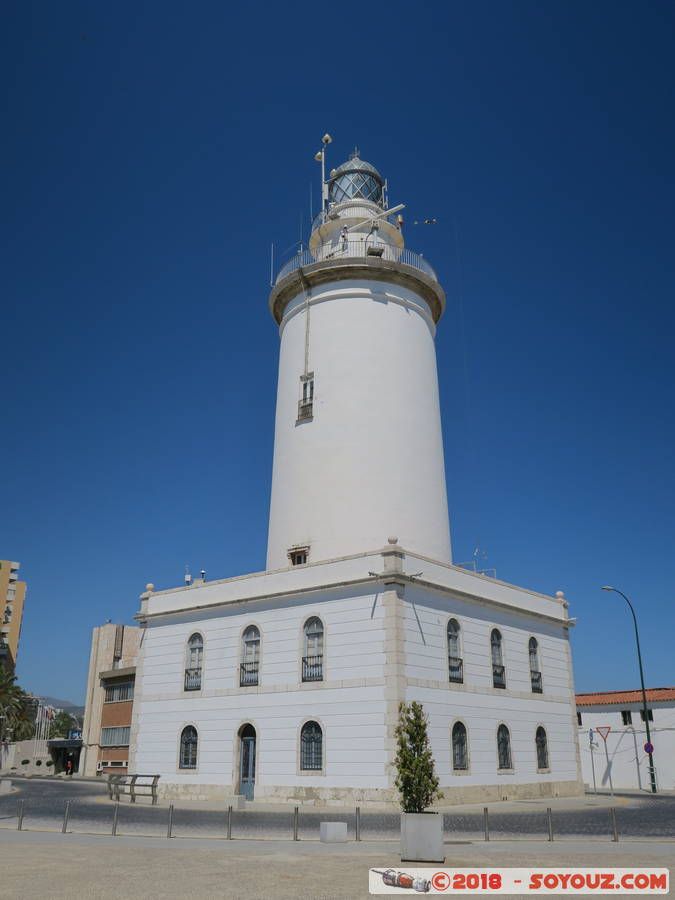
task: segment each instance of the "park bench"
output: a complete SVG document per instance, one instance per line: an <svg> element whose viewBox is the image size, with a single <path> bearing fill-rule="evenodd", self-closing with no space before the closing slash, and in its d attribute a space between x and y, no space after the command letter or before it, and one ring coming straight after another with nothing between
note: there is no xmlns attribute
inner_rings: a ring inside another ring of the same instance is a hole
<svg viewBox="0 0 675 900"><path fill-rule="evenodd" d="M125 774L108 774L108 790L110 799L119 802L121 794L130 794L130 803L135 803L136 796L152 796L152 806L157 804L157 784L161 775Z"/></svg>

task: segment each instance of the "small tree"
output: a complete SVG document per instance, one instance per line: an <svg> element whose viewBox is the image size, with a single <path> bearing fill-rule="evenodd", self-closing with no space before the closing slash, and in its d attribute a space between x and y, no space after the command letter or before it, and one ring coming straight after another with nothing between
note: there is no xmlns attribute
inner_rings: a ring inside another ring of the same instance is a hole
<svg viewBox="0 0 675 900"><path fill-rule="evenodd" d="M76 723L74 719L69 713L62 709L54 718L51 723L49 734L50 738L62 737L67 738L70 730L71 730L75 727Z"/></svg>
<svg viewBox="0 0 675 900"><path fill-rule="evenodd" d="M434 770L434 763L427 731L427 718L421 704L414 701L410 705L399 703L399 721L395 732L397 740L397 753L395 758L396 774L395 784L400 794L400 801L403 812L410 813L421 813L437 799L443 798L443 794L438 790L439 782Z"/></svg>

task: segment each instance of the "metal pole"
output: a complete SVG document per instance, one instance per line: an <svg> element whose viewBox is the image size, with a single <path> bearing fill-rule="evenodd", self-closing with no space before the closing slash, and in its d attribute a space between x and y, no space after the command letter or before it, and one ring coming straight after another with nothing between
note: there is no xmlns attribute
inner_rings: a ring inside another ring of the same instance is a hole
<svg viewBox="0 0 675 900"><path fill-rule="evenodd" d="M619 842L619 836L617 820L615 807L610 807L610 817L612 826L613 836L613 842Z"/></svg>
<svg viewBox="0 0 675 900"><path fill-rule="evenodd" d="M25 801L21 799L19 802L17 830L21 831L22 830L24 814L24 809Z"/></svg>
<svg viewBox="0 0 675 900"><path fill-rule="evenodd" d="M355 823L355 841L361 841L361 828L360 811L360 807L356 806Z"/></svg>
<svg viewBox="0 0 675 900"><path fill-rule="evenodd" d="M230 840L232 839L232 812L233 808L231 805L228 807L227 830L227 839Z"/></svg>
<svg viewBox="0 0 675 900"><path fill-rule="evenodd" d="M611 771L611 765L608 752L607 745L607 741L605 736L604 743L605 751L607 766L607 771L609 779L610 787L610 794L612 798L614 797L613 790L613 785Z"/></svg>
<svg viewBox="0 0 675 900"><path fill-rule="evenodd" d="M294 808L293 839L295 841L299 841L298 834L298 827L299 809L296 805Z"/></svg>
<svg viewBox="0 0 675 900"><path fill-rule="evenodd" d="M594 750L593 733L593 729L589 729L589 739L591 759L592 773L593 779L594 793L597 794L596 774L595 770L594 759Z"/></svg>
<svg viewBox="0 0 675 900"><path fill-rule="evenodd" d="M72 800L67 800L65 804L63 824L62 825L62 832L64 835L67 831L70 807Z"/></svg>
<svg viewBox="0 0 675 900"><path fill-rule="evenodd" d="M485 841L490 841L489 826L489 818L488 809L486 806L484 809L484 837Z"/></svg>
<svg viewBox="0 0 675 900"><path fill-rule="evenodd" d="M114 837L117 833L118 816L119 806L119 802L115 804L113 821L112 828L112 834Z"/></svg>
<svg viewBox="0 0 675 900"><path fill-rule="evenodd" d="M621 595L626 601L630 609L633 618L638 659L643 705L643 711L645 723L647 742L651 744L647 702L640 644L637 620L632 604L626 595L621 591L613 587L605 588ZM652 793L656 793L657 789L653 759L653 754L649 752L649 770Z"/></svg>
<svg viewBox="0 0 675 900"><path fill-rule="evenodd" d="M174 811L174 805L170 803L169 810L168 822L167 831L167 838L172 838L173 815Z"/></svg>
<svg viewBox="0 0 675 900"><path fill-rule="evenodd" d="M552 808L547 808L547 817L548 835L548 839L550 843L554 840L553 833L552 812Z"/></svg>

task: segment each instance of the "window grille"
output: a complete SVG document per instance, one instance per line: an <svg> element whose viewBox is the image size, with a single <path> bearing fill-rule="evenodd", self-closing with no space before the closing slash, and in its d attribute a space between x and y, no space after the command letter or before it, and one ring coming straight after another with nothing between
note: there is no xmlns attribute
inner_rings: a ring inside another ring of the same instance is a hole
<svg viewBox="0 0 675 900"><path fill-rule="evenodd" d="M450 619L447 628L448 653L449 675L449 681L453 683L463 683L463 660L461 656L460 645L460 626L456 619Z"/></svg>
<svg viewBox="0 0 675 900"><path fill-rule="evenodd" d="M313 373L301 376L301 396L298 402L298 421L305 419L309 419L313 417L314 381Z"/></svg>
<svg viewBox="0 0 675 900"><path fill-rule="evenodd" d="M258 684L259 670L260 646L260 632L256 626L249 626L244 633L242 652L243 656L240 668L240 686L253 686Z"/></svg>
<svg viewBox="0 0 675 900"><path fill-rule="evenodd" d="M647 716L649 722L653 721L653 711L650 709L647 710ZM645 720L645 713L644 708L640 710L640 714L642 722L646 721Z"/></svg>
<svg viewBox="0 0 675 900"><path fill-rule="evenodd" d="M498 764L499 770L508 770L512 769L512 765L510 741L510 735L508 727L503 724L499 726L497 734Z"/></svg>
<svg viewBox="0 0 675 900"><path fill-rule="evenodd" d="M180 750L180 763L179 767L183 769L192 769L196 768L197 762L197 757L198 737L196 729L192 726L186 726L181 733Z"/></svg>
<svg viewBox="0 0 675 900"><path fill-rule="evenodd" d="M301 731L301 762L300 766L301 770L322 770L322 730L317 722L311 721L304 724Z"/></svg>
<svg viewBox="0 0 675 900"><path fill-rule="evenodd" d="M312 617L305 622L304 629L304 655L302 661L302 681L316 681L323 680L323 641L324 631L322 621L317 617Z"/></svg>
<svg viewBox="0 0 675 900"><path fill-rule="evenodd" d="M541 726L539 726L536 731L536 741L537 765L539 770L548 769L549 765L548 756L547 737L545 729Z"/></svg>
<svg viewBox="0 0 675 900"><path fill-rule="evenodd" d="M467 733L465 725L461 722L456 722L453 727L452 734L453 769L459 771L468 770Z"/></svg>
<svg viewBox="0 0 675 900"><path fill-rule="evenodd" d="M498 629L493 629L491 633L491 648L493 675L493 687L502 689L506 687L505 676L505 668L503 663L502 642L502 636Z"/></svg>
<svg viewBox="0 0 675 900"><path fill-rule="evenodd" d="M582 726L582 713L577 711L577 720L578 726Z"/></svg>
<svg viewBox="0 0 675 900"><path fill-rule="evenodd" d="M101 735L100 746L129 746L130 726L121 727L105 727L101 729Z"/></svg>
<svg viewBox="0 0 675 900"><path fill-rule="evenodd" d="M105 702L115 702L132 700L134 696L134 682L125 682L106 686L105 693Z"/></svg>
<svg viewBox="0 0 675 900"><path fill-rule="evenodd" d="M187 643L186 664L184 682L184 691L201 690L203 651L203 640L202 635L198 633L192 634Z"/></svg>
<svg viewBox="0 0 675 900"><path fill-rule="evenodd" d="M623 725L632 725L632 714L630 710L621 710L622 722Z"/></svg>

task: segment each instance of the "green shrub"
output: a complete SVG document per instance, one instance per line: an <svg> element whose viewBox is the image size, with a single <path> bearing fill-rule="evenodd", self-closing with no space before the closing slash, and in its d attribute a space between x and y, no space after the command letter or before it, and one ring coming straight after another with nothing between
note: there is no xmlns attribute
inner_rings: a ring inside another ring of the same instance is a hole
<svg viewBox="0 0 675 900"><path fill-rule="evenodd" d="M42 761L40 760L36 760L35 764L37 765L35 766L40 766L42 765Z"/></svg>
<svg viewBox="0 0 675 900"><path fill-rule="evenodd" d="M46 766L48 767L52 767L54 764L55 763L51 760L50 760L46 762Z"/></svg>
<svg viewBox="0 0 675 900"><path fill-rule="evenodd" d="M397 751L394 763L396 768L395 784L399 792L402 811L408 813L421 813L437 799L443 798L443 794L438 790L439 781L435 774L434 763L427 731L428 721L421 704L414 701L409 706L402 702L399 706L399 720L395 733L397 740Z"/></svg>
<svg viewBox="0 0 675 900"><path fill-rule="evenodd" d="M30 761L29 759L25 759L21 761L21 765L28 765Z"/></svg>

